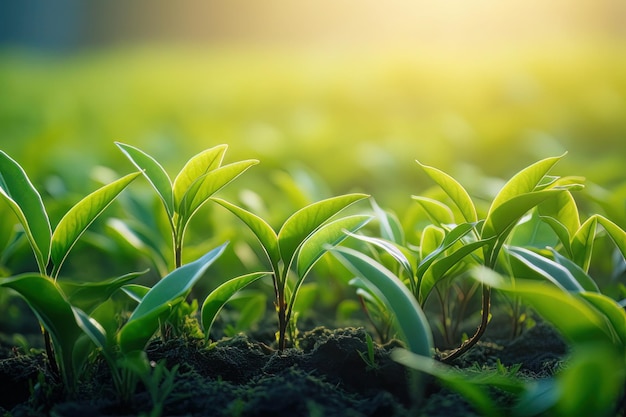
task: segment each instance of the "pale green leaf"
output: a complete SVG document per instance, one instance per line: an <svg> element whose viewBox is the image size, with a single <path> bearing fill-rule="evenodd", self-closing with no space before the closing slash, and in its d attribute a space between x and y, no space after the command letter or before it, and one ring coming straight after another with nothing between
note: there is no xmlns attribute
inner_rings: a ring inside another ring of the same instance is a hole
<svg viewBox="0 0 626 417"><path fill-rule="evenodd" d="M176 209L179 213L184 225L193 215L209 198L252 166L257 164L258 160L245 160L223 166L213 170L199 177L189 186Z"/></svg>
<svg viewBox="0 0 626 417"><path fill-rule="evenodd" d="M366 236L357 234L349 233L350 236L361 241L371 244L383 250L398 262L409 277L412 279L414 275L412 263L403 249L395 244L386 240L379 238ZM443 231L441 236L443 239Z"/></svg>
<svg viewBox="0 0 626 417"><path fill-rule="evenodd" d="M598 219L597 215L595 215L590 217L585 221L574 235L573 235L571 243L572 259L578 265L586 272L589 270L596 234Z"/></svg>
<svg viewBox="0 0 626 417"><path fill-rule="evenodd" d="M174 202L172 185L171 180L162 166L151 156L137 148L123 143L115 142L118 147L137 168L141 171L148 181L153 187L162 201L169 217L172 218L174 214Z"/></svg>
<svg viewBox="0 0 626 417"><path fill-rule="evenodd" d="M474 204L465 188L452 177L439 169L421 164L419 161L416 161L424 170L444 191L452 200L462 214L464 221L469 223L478 221L476 210Z"/></svg>
<svg viewBox="0 0 626 417"><path fill-rule="evenodd" d="M50 254L51 232L50 222L41 197L20 165L4 152L0 150L0 195L9 205L22 225L34 253L41 274L45 274Z"/></svg>
<svg viewBox="0 0 626 417"><path fill-rule="evenodd" d="M538 205L539 216L552 218L557 221L565 227L570 236L572 236L576 233L580 226L580 220L577 206L571 192L567 191L562 193L559 193L552 198L545 201Z"/></svg>
<svg viewBox="0 0 626 417"><path fill-rule="evenodd" d="M330 250L344 265L350 271L357 276L372 283L380 292L386 307L395 318L398 333L411 352L426 357L431 357L433 353L433 343L432 332L427 319L416 300L404 284L391 272L370 258L361 253L349 248L341 247L336 247Z"/></svg>
<svg viewBox="0 0 626 417"><path fill-rule="evenodd" d="M464 223L457 226L446 234L440 245L426 256L419 264L417 270L417 275L420 279L437 257L457 243L471 231L475 229L477 225L482 224L480 223Z"/></svg>
<svg viewBox="0 0 626 417"><path fill-rule="evenodd" d="M579 284L583 287L585 291L594 292L600 292L597 284L581 267L571 260L565 257L552 248L550 249L556 262L563 266L575 277Z"/></svg>
<svg viewBox="0 0 626 417"><path fill-rule="evenodd" d="M209 294L203 303L201 310L201 322L207 338L208 338L215 319L225 304L239 291L248 285L267 275L271 275L271 272L257 272L233 278L227 281L219 286Z"/></svg>
<svg viewBox="0 0 626 417"><path fill-rule="evenodd" d="M556 157L552 157L541 160L520 171L516 174L506 183L493 200L489 210L488 217L503 204L518 196L533 192L540 183L544 177L551 169L564 155Z"/></svg>
<svg viewBox="0 0 626 417"><path fill-rule="evenodd" d="M178 268L163 278L148 291L118 334L119 343L123 352L128 352L136 350L143 350L149 340L158 328L160 321L166 319L169 314L176 304L183 301L195 283L201 278L208 268L223 252L227 244L223 244L209 252L197 260Z"/></svg>
<svg viewBox="0 0 626 417"><path fill-rule="evenodd" d="M438 226L455 223L454 216L452 210L445 204L436 200L425 197L417 196L412 196L412 199L416 201L423 209L434 224Z"/></svg>
<svg viewBox="0 0 626 417"><path fill-rule="evenodd" d="M616 246L621 252L622 256L626 258L626 232L617 225L605 217L600 215L597 215L598 222L605 230Z"/></svg>
<svg viewBox="0 0 626 417"><path fill-rule="evenodd" d="M395 214L384 210L376 203L374 199L371 199L371 203L375 214L378 220L382 238L400 245L405 245L405 235L400 221Z"/></svg>
<svg viewBox="0 0 626 417"><path fill-rule="evenodd" d="M269 260L276 274L280 259L280 255L278 247L278 238L276 233L270 225L265 220L254 214L225 200L217 198L210 198L215 202L226 208L234 214L247 225L259 241Z"/></svg>
<svg viewBox="0 0 626 417"><path fill-rule="evenodd" d="M614 300L598 292L584 292L579 294L581 297L595 308L606 318L611 325L622 349L626 346L626 311Z"/></svg>
<svg viewBox="0 0 626 417"><path fill-rule="evenodd" d="M301 280L322 256L328 250L329 246L336 246L349 236L347 233L354 233L368 223L372 218L372 216L366 215L353 215L335 220L321 227L309 236L302 244L298 252L297 261L297 268L298 276Z"/></svg>
<svg viewBox="0 0 626 417"><path fill-rule="evenodd" d="M205 175L221 166L222 161L228 145L223 144L208 149L196 155L189 160L181 170L174 180L173 184L174 206L178 208L184 195L192 184L200 177Z"/></svg>
<svg viewBox="0 0 626 417"><path fill-rule="evenodd" d="M296 212L286 220L278 234L278 244L281 258L286 265L291 264L292 258L301 244L309 235L332 217L354 203L368 197L368 195L355 193L344 195L323 200L304 207Z"/></svg>
<svg viewBox="0 0 626 417"><path fill-rule="evenodd" d="M435 253L441 245L446 235L445 230L440 227L430 224L423 229L420 239L419 253L421 261L419 262L426 260L428 256L435 256L434 252Z"/></svg>
<svg viewBox="0 0 626 417"><path fill-rule="evenodd" d="M51 250L51 257L54 267L52 276L56 278L57 274L66 258L78 239L100 214L108 207L124 188L126 188L140 173L139 172L127 175L99 189L85 197L70 209L59 222L52 235Z"/></svg>

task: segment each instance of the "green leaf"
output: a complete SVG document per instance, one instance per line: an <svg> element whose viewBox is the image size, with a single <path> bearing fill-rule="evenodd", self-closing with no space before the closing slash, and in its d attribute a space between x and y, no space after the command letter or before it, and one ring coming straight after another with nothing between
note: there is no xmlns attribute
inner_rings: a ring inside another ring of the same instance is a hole
<svg viewBox="0 0 626 417"><path fill-rule="evenodd" d="M122 352L130 352L136 350L143 350L149 340L158 328L160 321L165 320L174 306L185 298L193 286L209 267L223 252L227 244L223 244L209 252L197 260L178 268L159 281L142 299L118 335L119 342Z"/></svg>
<svg viewBox="0 0 626 417"><path fill-rule="evenodd" d="M556 286L547 283L520 279L516 279L514 283L508 282L501 276L492 270L484 267L477 267L472 270L472 277L492 287L519 297L545 319L555 326L567 340L576 344L593 342L614 343L615 331L607 321L605 316L576 294L569 293Z"/></svg>
<svg viewBox="0 0 626 417"><path fill-rule="evenodd" d="M596 292L600 292L599 288L595 281L578 265L569 259L565 257L552 248L549 248L553 255L555 261L566 268L574 277L582 287L585 291Z"/></svg>
<svg viewBox="0 0 626 417"><path fill-rule="evenodd" d="M208 338L215 319L225 304L240 290L250 284L267 275L271 275L271 272L257 272L233 278L227 281L219 286L209 294L203 303L201 310L201 322L207 338Z"/></svg>
<svg viewBox="0 0 626 417"><path fill-rule="evenodd" d="M451 209L446 205L436 200L425 197L416 196L412 196L412 199L416 201L424 210L430 219L434 224L438 226L455 223L453 213Z"/></svg>
<svg viewBox="0 0 626 417"><path fill-rule="evenodd" d="M286 265L291 264L292 259L297 249L304 240L315 230L332 217L352 204L368 197L368 195L354 193L331 198L314 203L301 209L296 212L286 220L278 234L278 244L281 258Z"/></svg>
<svg viewBox="0 0 626 417"><path fill-rule="evenodd" d="M254 214L225 200L217 198L212 198L212 200L229 210L247 225L259 241L269 260L276 274L278 271L278 266L280 259L280 253L278 247L278 238L276 233L270 225L265 220Z"/></svg>
<svg viewBox="0 0 626 417"><path fill-rule="evenodd" d="M134 173L125 176L101 188L85 197L75 205L63 216L52 235L51 250L51 256L54 266L52 276L56 278L61 267L67 256L76 242L85 231L102 212L110 205L120 192L130 184L141 173Z"/></svg>
<svg viewBox="0 0 626 417"><path fill-rule="evenodd" d="M556 157L547 158L537 162L522 170L515 175L506 183L493 200L488 213L487 218L491 217L492 213L502 205L508 202L512 199L521 195L533 192L540 183L544 177L551 169L564 155Z"/></svg>
<svg viewBox="0 0 626 417"><path fill-rule="evenodd" d="M57 280L57 282L71 304L73 306L89 313L100 304L105 301L119 288L141 275L145 274L148 270L131 273L121 276L95 282L82 282Z"/></svg>
<svg viewBox="0 0 626 417"><path fill-rule="evenodd" d="M555 233L566 252L572 257L571 240L571 236L566 226L561 223L556 219L552 217L542 216L540 219L550 226Z"/></svg>
<svg viewBox="0 0 626 417"><path fill-rule="evenodd" d="M419 264L417 270L417 275L419 278L423 277L426 271L435 260L437 257L450 248L459 241L478 225L482 223L464 223L457 226L446 234L440 245L433 251L428 254Z"/></svg>
<svg viewBox="0 0 626 417"><path fill-rule="evenodd" d="M577 206L571 192L567 191L562 193L559 193L552 198L545 201L538 205L539 216L551 218L557 221L565 227L569 235L572 236L576 233L580 226L580 220Z"/></svg>
<svg viewBox="0 0 626 417"><path fill-rule="evenodd" d="M336 246L348 237L350 233L354 233L368 223L372 218L372 216L366 215L355 215L338 219L322 226L307 238L302 244L298 253L297 260L297 270L299 279L303 279L314 265L327 251L329 246Z"/></svg>
<svg viewBox="0 0 626 417"><path fill-rule="evenodd" d="M51 236L51 229L49 219L41 197L20 165L4 152L0 150L0 195L9 205L22 225L24 229L34 253L40 272L45 275L50 254Z"/></svg>
<svg viewBox="0 0 626 417"><path fill-rule="evenodd" d="M409 277L414 277L413 268L411 262L401 248L389 241L379 238L366 236L352 233L348 233L351 237L373 245L383 250L398 262Z"/></svg>
<svg viewBox="0 0 626 417"><path fill-rule="evenodd" d="M185 192L177 209L180 214L183 224L184 225L203 204L215 193L239 176L249 168L259 162L256 160L246 160L223 166L199 177L193 182Z"/></svg>
<svg viewBox="0 0 626 417"><path fill-rule="evenodd" d="M444 191L452 200L459 210L464 218L465 222L471 223L478 221L476 210L473 202L464 187L451 176L436 168L424 165L417 161L416 161L422 168Z"/></svg>
<svg viewBox="0 0 626 417"><path fill-rule="evenodd" d="M145 286L137 284L127 284L121 288L124 293L130 298L138 303L140 303L144 296L150 291L150 287Z"/></svg>
<svg viewBox="0 0 626 417"><path fill-rule="evenodd" d="M541 190L543 191L530 192L512 197L508 200L500 203L495 209L491 210L486 219L481 234L482 239L497 238L489 246L485 257L488 265L492 265L501 246L512 229L525 213L547 199L564 191L562 190Z"/></svg>
<svg viewBox="0 0 626 417"><path fill-rule="evenodd" d="M189 160L178 174L173 183L173 187L174 203L175 207L179 207L183 197L191 185L200 177L205 175L221 166L228 145L223 144L211 148L199 153Z"/></svg>
<svg viewBox="0 0 626 417"><path fill-rule="evenodd" d="M626 311L614 300L598 292L583 292L578 295L589 303L601 313L605 317L612 327L619 345L623 348L626 347Z"/></svg>
<svg viewBox="0 0 626 417"><path fill-rule="evenodd" d="M438 281L443 278L448 271L459 264L461 260L473 252L489 243L489 240L481 240L467 243L462 246L448 255L435 260L426 271L422 277L419 289L419 301L422 306L423 304Z"/></svg>
<svg viewBox="0 0 626 417"><path fill-rule="evenodd" d="M446 235L445 230L438 226L430 224L423 229L420 239L419 256L422 262L427 259L428 255L435 256L433 253L441 246L444 239Z"/></svg>
<svg viewBox="0 0 626 417"><path fill-rule="evenodd" d="M41 325L48 331L54 344L55 351L64 381L69 386L73 386L75 382L73 359L72 354L75 343L82 334L82 330L78 326L71 306L56 283L48 277L36 274L25 274L0 280L0 287L11 288L22 296L37 317Z"/></svg>
<svg viewBox="0 0 626 417"><path fill-rule="evenodd" d="M509 255L521 262L533 276L523 275L518 278L533 278L546 279L565 291L574 292L580 292L585 290L568 269L558 263L529 250L519 247L508 247L507 251Z"/></svg>
<svg viewBox="0 0 626 417"><path fill-rule="evenodd" d="M395 323L400 336L406 343L409 350L416 354L427 357L431 357L433 352L433 343L432 332L428 323L427 319L416 300L404 284L388 270L370 258L352 249L343 247L336 247L330 250L342 263L349 270L354 274L370 282L380 291L387 309L396 319Z"/></svg>
<svg viewBox="0 0 626 417"><path fill-rule="evenodd" d="M597 214L598 223L603 227L622 254L622 256L626 258L626 232L617 225L605 217Z"/></svg>
<svg viewBox="0 0 626 417"><path fill-rule="evenodd" d="M371 203L375 214L379 221L381 234L381 237L399 245L405 245L405 240L404 231L398 218L394 214L384 210L376 203L374 199L371 199Z"/></svg>
<svg viewBox="0 0 626 417"><path fill-rule="evenodd" d="M174 214L174 203L172 183L168 175L162 166L151 156L135 147L121 143L114 142L127 157L143 174L156 191L164 205L169 217L172 218Z"/></svg>
<svg viewBox="0 0 626 417"><path fill-rule="evenodd" d="M571 242L572 260L586 272L589 270L596 232L598 220L597 214L590 217L585 221L574 235Z"/></svg>

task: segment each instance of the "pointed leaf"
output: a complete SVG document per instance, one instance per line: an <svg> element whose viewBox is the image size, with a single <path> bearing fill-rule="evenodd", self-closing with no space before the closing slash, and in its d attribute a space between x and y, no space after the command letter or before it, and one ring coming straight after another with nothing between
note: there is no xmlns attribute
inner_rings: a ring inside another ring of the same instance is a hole
<svg viewBox="0 0 626 417"><path fill-rule="evenodd" d="M421 280L419 291L419 301L422 306L431 291L439 280L443 278L451 268L458 265L461 260L473 252L489 243L489 240L480 240L465 244L450 254L435 260L426 271Z"/></svg>
<svg viewBox="0 0 626 417"><path fill-rule="evenodd" d="M538 211L540 216L554 219L564 226L571 237L576 233L580 226L580 220L577 205L570 191L565 191L567 192L560 193L538 205Z"/></svg>
<svg viewBox="0 0 626 417"><path fill-rule="evenodd" d="M207 338L208 338L215 319L225 304L239 291L248 285L267 275L271 275L271 272L257 272L233 278L227 281L219 286L209 294L203 303L201 310L201 322Z"/></svg>
<svg viewBox="0 0 626 417"><path fill-rule="evenodd" d="M451 209L446 205L436 200L425 197L416 196L412 196L412 199L416 201L424 210L433 223L438 226L455 223L454 215Z"/></svg>
<svg viewBox="0 0 626 417"><path fill-rule="evenodd" d="M9 205L22 225L24 229L34 253L40 272L45 274L50 254L51 236L50 222L41 197L20 165L4 152L0 150L0 195Z"/></svg>
<svg viewBox="0 0 626 417"><path fill-rule="evenodd" d="M580 292L585 290L568 269L558 263L529 250L519 247L510 247L506 249L510 255L519 261L531 271L534 276L520 276L520 278L533 278L546 279L565 291L574 292Z"/></svg>
<svg viewBox="0 0 626 417"><path fill-rule="evenodd" d="M626 232L617 225L605 217L598 215L597 217L600 224L605 230L622 254L622 256L626 258Z"/></svg>
<svg viewBox="0 0 626 417"><path fill-rule="evenodd" d="M173 183L173 191L175 207L179 207L182 199L192 183L193 183L200 177L220 167L225 153L229 145L222 144L206 150L192 157L185 165L176 177Z"/></svg>
<svg viewBox="0 0 626 417"><path fill-rule="evenodd" d="M574 277L583 288L585 291L594 292L600 292L600 291L595 281L578 265L571 260L565 257L552 248L550 248L553 255L555 261L566 268Z"/></svg>
<svg viewBox="0 0 626 417"><path fill-rule="evenodd" d="M121 287L122 291L130 298L138 303L140 303L145 295L149 292L151 288L147 286L136 284L127 284Z"/></svg>
<svg viewBox="0 0 626 417"><path fill-rule="evenodd" d="M419 252L420 262L424 262L429 256L433 258L436 254L435 252L439 250L446 235L445 230L438 226L430 224L423 229L420 239ZM419 276L419 272L416 274Z"/></svg>
<svg viewBox="0 0 626 417"><path fill-rule="evenodd" d="M622 347L626 347L626 311L614 300L600 293L584 292L579 294L581 297L595 308L606 318L613 328L618 339Z"/></svg>
<svg viewBox="0 0 626 417"><path fill-rule="evenodd" d="M151 156L137 148L123 143L114 142L127 157L143 174L156 191L164 205L169 217L172 218L174 213L174 203L172 185L170 178L162 166Z"/></svg>
<svg viewBox="0 0 626 417"><path fill-rule="evenodd" d="M482 223L464 223L457 226L446 234L442 242L437 249L428 254L420 263L418 266L417 273L418 277L422 278L426 271L439 255L447 250L459 241L478 225Z"/></svg>
<svg viewBox="0 0 626 417"><path fill-rule="evenodd" d="M71 307L78 325L82 330L97 347L101 349L103 354L108 358L109 356L108 352L107 337L105 329L94 319L88 316L85 312L78 308Z"/></svg>
<svg viewBox="0 0 626 417"><path fill-rule="evenodd" d="M197 260L178 268L159 281L142 299L118 335L120 346L123 352L128 352L136 350L143 350L149 340L158 328L160 320L166 319L173 307L184 299L193 286L209 267L223 252L227 244L223 244L209 252Z"/></svg>
<svg viewBox="0 0 626 417"><path fill-rule="evenodd" d="M348 194L323 200L304 207L296 212L286 220L278 234L278 242L281 258L286 265L290 265L293 257L297 249L307 237L329 219L352 204L368 197L366 194Z"/></svg>
<svg viewBox="0 0 626 417"><path fill-rule="evenodd" d="M373 245L383 250L397 261L401 266L408 276L412 278L414 276L412 264L405 253L399 247L388 241L380 238L371 237L352 233L348 233L351 237Z"/></svg>
<svg viewBox="0 0 626 417"><path fill-rule="evenodd" d="M431 357L433 352L433 337L427 319L416 300L404 284L388 270L370 258L361 253L349 248L341 247L336 247L330 250L342 263L346 268L356 275L373 284L381 293L388 311L392 312L399 335L406 343L409 350L416 354L427 357Z"/></svg>
<svg viewBox="0 0 626 417"><path fill-rule="evenodd" d="M561 223L556 219L552 217L542 216L540 219L550 226L558 238L561 244L569 256L572 256L571 242L572 236L569 232L566 226Z"/></svg>
<svg viewBox="0 0 626 417"><path fill-rule="evenodd" d="M277 273L277 269L280 258L280 254L278 248L278 238L276 233L270 225L265 220L254 214L225 200L217 198L212 198L212 200L229 210L247 225L257 238L271 263L275 273Z"/></svg>
<svg viewBox="0 0 626 417"><path fill-rule="evenodd" d="M558 157L554 157L543 159L520 171L515 175L506 183L493 200L489 210L488 216L503 204L518 196L533 192L550 170L565 154Z"/></svg>
<svg viewBox="0 0 626 417"><path fill-rule="evenodd" d="M0 287L5 287L13 289L23 297L37 317L40 323L49 333L53 341L56 355L66 384L74 385L74 378L72 352L76 342L82 333L76 322L71 306L56 283L50 278L36 274L25 274L0 280Z"/></svg>
<svg viewBox="0 0 626 417"><path fill-rule="evenodd" d="M57 280L57 282L69 301L73 306L82 310L89 314L100 304L105 301L119 288L141 275L145 274L149 270L143 270L145 271L130 273L122 276L94 282L82 282Z"/></svg>
<svg viewBox="0 0 626 417"><path fill-rule="evenodd" d="M574 235L571 242L572 258L574 262L578 265L586 272L589 270L596 232L598 220L597 214L590 217L585 221Z"/></svg>
<svg viewBox="0 0 626 417"><path fill-rule="evenodd" d="M452 177L444 172L435 168L421 164L419 161L416 161L424 170L446 193L450 197L461 213L465 222L470 223L478 220L474 204L464 187Z"/></svg>
<svg viewBox="0 0 626 417"><path fill-rule="evenodd" d="M63 216L52 235L51 258L54 264L53 278L56 277L64 261L76 242L85 231L102 212L110 205L120 192L141 174L137 172L123 177L101 188L85 197L75 205Z"/></svg>
<svg viewBox="0 0 626 417"><path fill-rule="evenodd" d="M303 278L313 266L326 252L330 246L336 246L348 237L350 233L354 233L368 223L372 218L372 216L366 215L355 215L338 219L322 226L307 238L303 243L298 253L297 262L297 270L299 278Z"/></svg>
<svg viewBox="0 0 626 417"><path fill-rule="evenodd" d="M223 166L199 177L193 182L185 192L177 209L184 223L193 216L194 213L215 193L239 176L249 168L259 162L256 160L246 160Z"/></svg>
<svg viewBox="0 0 626 417"><path fill-rule="evenodd" d="M371 202L374 212L380 223L381 237L387 240L395 243L399 245L405 245L405 240L404 231L400 222L395 214L385 211L372 198Z"/></svg>

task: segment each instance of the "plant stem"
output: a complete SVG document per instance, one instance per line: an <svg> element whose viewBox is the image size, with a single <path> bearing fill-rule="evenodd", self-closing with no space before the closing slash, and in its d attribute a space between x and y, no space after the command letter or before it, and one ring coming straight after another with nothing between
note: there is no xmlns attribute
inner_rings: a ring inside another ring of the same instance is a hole
<svg viewBox="0 0 626 417"><path fill-rule="evenodd" d="M60 372L55 356L50 335L51 334L42 328L46 352L51 372L51 373L57 377L60 376Z"/></svg>
<svg viewBox="0 0 626 417"><path fill-rule="evenodd" d="M443 362L450 362L463 354L476 344L483 334L489 321L490 310L491 288L488 286L483 284L482 307L481 322L474 335L461 344L458 348L444 354L439 358Z"/></svg>
<svg viewBox="0 0 626 417"><path fill-rule="evenodd" d="M286 345L285 337L287 324L286 309L286 304L285 299L284 288L279 288L277 294L277 310L279 326L279 334L278 347L281 352L285 349Z"/></svg>

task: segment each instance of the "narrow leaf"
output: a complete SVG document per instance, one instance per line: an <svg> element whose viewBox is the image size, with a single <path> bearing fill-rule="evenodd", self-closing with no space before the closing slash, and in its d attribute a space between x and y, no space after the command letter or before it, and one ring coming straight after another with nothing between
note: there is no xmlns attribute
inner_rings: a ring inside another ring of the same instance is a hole
<svg viewBox="0 0 626 417"><path fill-rule="evenodd" d="M0 150L0 195L9 205L22 225L24 229L34 253L40 272L45 275L50 252L51 238L51 229L49 219L41 197L20 165L4 152Z"/></svg>
<svg viewBox="0 0 626 417"><path fill-rule="evenodd" d="M166 319L174 305L183 300L193 286L209 267L223 252L227 244L223 244L209 252L197 260L178 268L159 281L143 298L131 315L128 321L120 331L118 335L120 346L123 352L128 352L136 350L143 350L146 344L158 328L160 320Z"/></svg>
<svg viewBox="0 0 626 417"><path fill-rule="evenodd" d="M209 294L203 303L201 310L201 322L207 338L208 338L215 319L225 304L239 291L248 285L267 275L271 275L271 272L257 272L233 278L227 281L219 286Z"/></svg>
<svg viewBox="0 0 626 417"><path fill-rule="evenodd" d="M417 270L417 275L421 278L425 272L435 260L440 255L451 247L465 236L480 223L465 223L457 226L446 234L442 242L437 249L428 254L419 264Z"/></svg>
<svg viewBox="0 0 626 417"><path fill-rule="evenodd" d="M422 164L418 161L416 161L422 168L444 191L450 197L461 213L464 219L464 221L469 223L478 221L476 210L474 204L465 188L452 177L440 170L433 167L427 166Z"/></svg>
<svg viewBox="0 0 626 417"><path fill-rule="evenodd" d="M352 249L343 247L336 247L330 250L342 263L346 268L356 275L373 284L382 294L387 309L396 318L395 322L399 335L406 343L409 350L416 354L427 357L432 357L433 343L432 333L426 317L414 297L403 283L387 269L370 258Z"/></svg>
<svg viewBox="0 0 626 417"><path fill-rule="evenodd" d="M626 347L626 311L614 300L600 293L584 292L579 294L581 297L595 308L606 318L613 328L622 348Z"/></svg>
<svg viewBox="0 0 626 417"><path fill-rule="evenodd" d="M528 269L534 276L523 275L518 278L535 278L546 279L565 291L574 292L580 292L585 290L568 269L558 263L529 250L519 247L508 247L507 251L509 255L516 259L528 268Z"/></svg>
<svg viewBox="0 0 626 417"><path fill-rule="evenodd" d="M603 216L597 215L598 221L602 227L603 227L622 254L622 256L626 258L626 232L617 225L605 217Z"/></svg>
<svg viewBox="0 0 626 417"><path fill-rule="evenodd" d="M550 248L553 255L555 261L567 269L574 277L582 287L585 291L594 292L600 292L598 285L596 283L581 267L571 260L565 257L552 248Z"/></svg>
<svg viewBox="0 0 626 417"><path fill-rule="evenodd" d="M225 153L229 145L222 144L208 149L192 157L184 166L176 177L173 183L173 191L175 207L179 207L182 199L192 183L193 183L200 177L220 167Z"/></svg>
<svg viewBox="0 0 626 417"><path fill-rule="evenodd" d="M574 235L571 242L571 248L573 261L578 265L586 272L589 270L596 232L598 220L597 214L588 218Z"/></svg>
<svg viewBox="0 0 626 417"><path fill-rule="evenodd" d="M230 211L246 224L254 234L260 243L275 271L273 272L277 272L277 267L280 260L280 255L278 247L278 238L276 233L270 225L265 220L254 214L225 200L217 198L212 198L212 201L216 202Z"/></svg>
<svg viewBox="0 0 626 417"><path fill-rule="evenodd" d="M374 199L371 199L371 203L380 225L381 237L399 245L405 245L405 240L404 231L398 218L394 214L384 210L376 203Z"/></svg>
<svg viewBox="0 0 626 417"><path fill-rule="evenodd" d="M409 277L413 277L414 276L412 264L405 253L397 246L391 242L380 238L366 236L352 233L348 233L351 237L373 245L383 250L398 262Z"/></svg>
<svg viewBox="0 0 626 417"><path fill-rule="evenodd" d="M73 306L82 310L89 314L100 304L105 301L119 288L141 275L145 274L148 270L131 273L122 276L94 282L83 282L58 280L57 282L69 301Z"/></svg>
<svg viewBox="0 0 626 417"><path fill-rule="evenodd" d="M120 192L141 174L137 172L123 177L101 188L85 197L75 205L63 216L52 235L51 252L51 258L54 264L54 271L52 275L56 278L56 276L66 258L78 239L100 214L110 205Z"/></svg>
<svg viewBox="0 0 626 417"><path fill-rule="evenodd" d="M289 265L297 249L304 240L315 230L332 217L352 204L368 197L366 194L349 194L331 198L314 203L301 209L296 212L286 220L278 234L278 244L281 258L286 265Z"/></svg>
<svg viewBox="0 0 626 417"><path fill-rule="evenodd" d="M172 185L170 178L162 166L151 156L135 147L121 143L114 142L127 157L143 174L156 191L164 205L169 217L172 218L174 213L174 203Z"/></svg>
<svg viewBox="0 0 626 417"><path fill-rule="evenodd" d="M554 219L564 226L571 237L576 233L580 226L580 220L576 203L571 192L567 191L566 192L560 193L538 205L538 211L540 216Z"/></svg>

